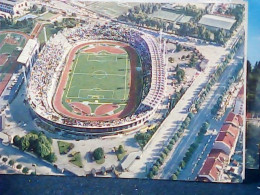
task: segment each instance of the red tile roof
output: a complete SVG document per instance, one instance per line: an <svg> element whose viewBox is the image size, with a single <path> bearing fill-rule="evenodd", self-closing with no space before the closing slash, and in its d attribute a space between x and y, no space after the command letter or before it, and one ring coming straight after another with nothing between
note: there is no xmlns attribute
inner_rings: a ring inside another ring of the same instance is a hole
<svg viewBox="0 0 260 195"><path fill-rule="evenodd" d="M239 120L237 116L238 115L236 115L232 112L230 112L227 117L225 123L233 124L234 125L238 127L239 127L240 123L239 124Z"/></svg>
<svg viewBox="0 0 260 195"><path fill-rule="evenodd" d="M199 173L199 177L203 177L203 176L207 175L213 179L215 181L217 181L225 162L228 158L229 157L220 150L216 149L212 149L202 168Z"/></svg>
<svg viewBox="0 0 260 195"><path fill-rule="evenodd" d="M212 149L208 156L208 158L216 158L218 159L223 163L227 161L228 161L228 155L223 152L222 150L218 149Z"/></svg>
<svg viewBox="0 0 260 195"><path fill-rule="evenodd" d="M235 127L230 124L224 124L221 129L220 132L227 132L231 134L232 136L236 137L238 135L239 131L239 129Z"/></svg>
<svg viewBox="0 0 260 195"><path fill-rule="evenodd" d="M217 137L216 142L222 142L227 145L230 149L234 147L236 139L237 138L228 132L220 132Z"/></svg>

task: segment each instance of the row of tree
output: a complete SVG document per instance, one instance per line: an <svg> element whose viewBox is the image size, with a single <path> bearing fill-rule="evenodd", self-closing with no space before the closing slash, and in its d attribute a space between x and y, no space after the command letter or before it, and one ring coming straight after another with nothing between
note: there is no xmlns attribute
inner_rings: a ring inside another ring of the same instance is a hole
<svg viewBox="0 0 260 195"><path fill-rule="evenodd" d="M21 137L18 135L14 136L13 140L13 144L23 151L27 151L35 153L38 156L52 163L53 161L54 163L57 159L57 158L52 148L52 139L48 137L42 132L38 133L39 132L33 132L26 134L27 135Z"/></svg>
<svg viewBox="0 0 260 195"><path fill-rule="evenodd" d="M147 132L143 133L140 133L142 132L136 134L135 137L135 138L137 142L141 148L145 148L144 147L148 142L151 138L158 128L157 126L151 129L148 129Z"/></svg>
<svg viewBox="0 0 260 195"><path fill-rule="evenodd" d="M147 177L151 179L152 178L156 175L157 175L160 168L164 162L168 155L171 151L176 143L182 136L184 132L185 129L188 128L189 125L191 121L191 119L195 116L191 113L189 113L185 120L184 120L182 124L178 130L171 139L167 145L168 146L165 146L160 154L159 158L155 161L153 165L149 170Z"/></svg>
<svg viewBox="0 0 260 195"><path fill-rule="evenodd" d="M204 101L208 93L210 92L211 88L216 82L219 78L220 76L226 68L228 63L229 63L234 56L237 51L243 43L243 39L242 37L230 51L230 53L225 56L223 61L218 67L214 74L211 75L211 77L208 81L204 89L205 90L202 90L197 99L194 103L195 109L198 111L202 102ZM240 62L236 71L239 71L239 69L242 65L242 62Z"/></svg>
<svg viewBox="0 0 260 195"><path fill-rule="evenodd" d="M195 143L192 143L185 154L184 158L182 160L179 164L179 167L171 177L172 180L177 180L178 177L180 173L185 167L191 158L193 154L198 147L202 140L204 135L207 131L209 127L209 123L208 122L204 122L201 127L194 142Z"/></svg>

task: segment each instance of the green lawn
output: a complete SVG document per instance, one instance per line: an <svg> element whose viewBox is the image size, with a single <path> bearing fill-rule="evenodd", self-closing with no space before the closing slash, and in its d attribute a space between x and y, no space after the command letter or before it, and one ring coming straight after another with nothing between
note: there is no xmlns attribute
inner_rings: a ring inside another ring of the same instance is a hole
<svg viewBox="0 0 260 195"><path fill-rule="evenodd" d="M15 49L17 46L17 45L4 44L2 48L0 50L0 54L5 54L3 53L11 54L12 54L12 53Z"/></svg>
<svg viewBox="0 0 260 195"><path fill-rule="evenodd" d="M0 50L0 54L2 54L6 53L12 55L12 57L17 57L20 55L21 51L16 50L17 47L21 47L23 48L25 44L25 38L19 34L11 33L11 37L15 38L19 37L21 39L18 41L18 45L14 45L8 44L5 43L1 48ZM0 80L1 82L7 73L12 73L13 70L16 70L18 64L17 63L13 63L10 59L5 63L5 65L0 67ZM2 42L4 38L7 34L0 34L0 36L1 42Z"/></svg>
<svg viewBox="0 0 260 195"><path fill-rule="evenodd" d="M70 150L74 148L74 144L62 141L59 141L57 142L58 144L60 154L67 154Z"/></svg>
<svg viewBox="0 0 260 195"><path fill-rule="evenodd" d="M98 12L99 14L103 14L107 16L112 17L112 18L117 17L122 14L127 12L128 10L128 9L132 8L136 5L138 5L141 3L132 3L124 2L126 3L118 2L95 2L88 6L87 5L87 9L89 9L95 12Z"/></svg>
<svg viewBox="0 0 260 195"><path fill-rule="evenodd" d="M83 168L82 160L81 157L80 152L77 152L73 154L71 159L68 161L75 165L81 168Z"/></svg>
<svg viewBox="0 0 260 195"><path fill-rule="evenodd" d="M38 18L41 20L48 20L54 16L57 15L49 12L45 14Z"/></svg>
<svg viewBox="0 0 260 195"><path fill-rule="evenodd" d="M172 21L176 21L181 14L176 13L168 11L160 10L157 11L150 15L153 18L159 18L165 20Z"/></svg>
<svg viewBox="0 0 260 195"><path fill-rule="evenodd" d="M130 61L127 54L112 54L103 52L98 54L82 53L77 54L77 55L72 68L63 98L63 103L68 110L71 107L66 103L68 99L72 102L78 102L87 101L91 107L92 106L97 107L101 103L116 103L122 105L120 108L121 110L127 102L130 88L129 84L130 80Z"/></svg>
<svg viewBox="0 0 260 195"><path fill-rule="evenodd" d="M0 43L3 41L6 36L6 34L0 34Z"/></svg>

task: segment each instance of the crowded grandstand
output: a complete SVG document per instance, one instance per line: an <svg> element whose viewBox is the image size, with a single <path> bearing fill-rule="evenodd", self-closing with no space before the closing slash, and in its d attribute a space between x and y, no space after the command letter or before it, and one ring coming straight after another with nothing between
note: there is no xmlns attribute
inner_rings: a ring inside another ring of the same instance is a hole
<svg viewBox="0 0 260 195"><path fill-rule="evenodd" d="M86 25L70 29L65 29L59 32L50 39L41 51L37 60L32 68L27 90L27 96L28 102L34 112L41 120L53 125L63 131L69 133L77 135L107 135L130 131L140 127L153 116L164 96L165 84L165 75L166 69L160 49L158 40L154 37L139 31L124 26L107 24L105 25L90 25ZM94 43L101 40L104 41L111 41L122 42L131 46L139 56L144 74L143 77L143 85L147 87L142 91L141 102L133 112L126 116L121 118L108 119L93 120L92 116L87 116L83 119L81 118L69 117L57 109L54 103L55 94L59 85L59 81L67 64L67 57L70 51L77 46L83 43Z"/></svg>

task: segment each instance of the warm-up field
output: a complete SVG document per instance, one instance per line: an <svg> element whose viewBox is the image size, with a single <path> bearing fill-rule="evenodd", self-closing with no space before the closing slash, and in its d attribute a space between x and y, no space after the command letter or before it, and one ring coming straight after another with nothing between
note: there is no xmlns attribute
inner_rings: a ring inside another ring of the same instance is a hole
<svg viewBox="0 0 260 195"><path fill-rule="evenodd" d="M17 68L18 64L16 60L25 44L27 36L25 36L21 33L17 32L18 33L4 32L0 32L0 94L2 93L6 85L11 77L13 73Z"/></svg>
<svg viewBox="0 0 260 195"><path fill-rule="evenodd" d="M74 59L73 65L67 83L66 88L63 94L63 104L68 110L72 110L80 115L83 111L78 108L79 103L86 105L84 110L86 114L102 115L122 111L126 105L129 97L130 85L130 61L127 53L125 50L114 45L98 44L90 45L78 51ZM102 106L108 112L100 112L97 108ZM91 109L89 112L87 108Z"/></svg>

